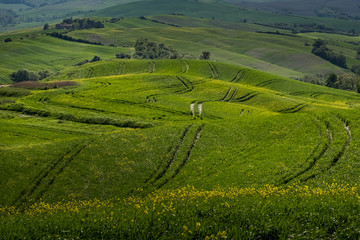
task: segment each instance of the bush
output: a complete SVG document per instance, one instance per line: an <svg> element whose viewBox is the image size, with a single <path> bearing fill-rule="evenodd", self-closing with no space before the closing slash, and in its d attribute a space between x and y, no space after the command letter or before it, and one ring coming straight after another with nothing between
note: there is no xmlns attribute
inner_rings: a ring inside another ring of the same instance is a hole
<svg viewBox="0 0 360 240"><path fill-rule="evenodd" d="M11 42L13 40L11 38L7 38L3 41L6 42Z"/></svg>
<svg viewBox="0 0 360 240"><path fill-rule="evenodd" d="M39 80L41 80L51 76L52 74L50 71L46 70L42 70L38 72L39 78Z"/></svg>
<svg viewBox="0 0 360 240"><path fill-rule="evenodd" d="M126 59L131 59L131 55L127 54L126 54L120 53L122 54L118 54L114 55L117 57L115 58Z"/></svg>
<svg viewBox="0 0 360 240"><path fill-rule="evenodd" d="M174 58L172 59L180 58L184 58L184 54L181 54L171 48L166 46L162 43L158 44L154 42L152 42L147 39L138 39L134 47L136 52L133 56L133 58L138 59L167 59Z"/></svg>
<svg viewBox="0 0 360 240"><path fill-rule="evenodd" d="M94 56L92 60L89 62L94 62L99 61L102 59L98 56Z"/></svg>
<svg viewBox="0 0 360 240"><path fill-rule="evenodd" d="M200 57L200 59L205 60L210 60L210 54L211 56L210 52L206 51L202 52L202 55Z"/></svg>
<svg viewBox="0 0 360 240"><path fill-rule="evenodd" d="M24 69L19 69L18 71L14 72L10 75L10 79L15 82L30 81L35 81L39 80L39 78L38 74L28 70Z"/></svg>

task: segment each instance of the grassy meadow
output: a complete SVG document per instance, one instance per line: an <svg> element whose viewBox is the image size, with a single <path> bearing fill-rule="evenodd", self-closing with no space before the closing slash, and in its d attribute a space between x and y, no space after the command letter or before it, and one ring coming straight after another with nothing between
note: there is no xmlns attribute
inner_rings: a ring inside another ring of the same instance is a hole
<svg viewBox="0 0 360 240"><path fill-rule="evenodd" d="M2 134L0 148L0 185L0 234L6 239L28 238L147 239L267 239L358 238L358 221L355 217L358 210L360 189L357 184L360 168L358 164L360 127L358 117L360 105L360 96L354 93L312 85L236 65L202 60L128 60L114 59L101 61L67 69L47 80L52 82L61 80L75 82L73 86L28 90L9 87L0 89L0 130ZM194 103L194 115L190 110Z"/></svg>

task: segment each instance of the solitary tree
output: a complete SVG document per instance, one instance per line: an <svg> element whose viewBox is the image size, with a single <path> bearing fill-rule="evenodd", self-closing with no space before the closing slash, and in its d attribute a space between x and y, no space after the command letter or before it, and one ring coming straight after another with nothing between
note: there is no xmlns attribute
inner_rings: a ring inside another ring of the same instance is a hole
<svg viewBox="0 0 360 240"><path fill-rule="evenodd" d="M200 57L200 59L206 60L210 60L210 53L211 52L206 51L202 52L202 55Z"/></svg>

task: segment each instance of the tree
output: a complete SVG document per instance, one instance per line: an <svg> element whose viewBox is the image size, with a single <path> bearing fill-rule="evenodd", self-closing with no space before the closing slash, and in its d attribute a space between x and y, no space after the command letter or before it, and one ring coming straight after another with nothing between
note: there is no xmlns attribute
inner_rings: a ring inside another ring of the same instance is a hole
<svg viewBox="0 0 360 240"><path fill-rule="evenodd" d="M200 59L206 60L210 60L210 53L211 52L206 51L202 52L202 55L200 57Z"/></svg>
<svg viewBox="0 0 360 240"><path fill-rule="evenodd" d="M18 71L14 72L10 75L10 79L15 82L30 81L37 81L39 78L39 76L35 73L31 71L29 71L25 69L19 69Z"/></svg>
<svg viewBox="0 0 360 240"><path fill-rule="evenodd" d="M49 25L50 24L46 23L43 28L43 30L48 30L49 29Z"/></svg>
<svg viewBox="0 0 360 240"><path fill-rule="evenodd" d="M94 56L92 60L89 62L94 62L99 61L102 59L98 56Z"/></svg>
<svg viewBox="0 0 360 240"><path fill-rule="evenodd" d="M326 81L325 85L328 87L335 87L336 85L337 79L338 81L337 75L334 73L330 73L326 80Z"/></svg>
<svg viewBox="0 0 360 240"><path fill-rule="evenodd" d="M11 38L7 38L3 41L6 42L11 42L13 40Z"/></svg>
<svg viewBox="0 0 360 240"><path fill-rule="evenodd" d="M326 42L325 41L321 39L318 39L314 42L313 47L314 47L313 50L319 48L323 46L326 46Z"/></svg>
<svg viewBox="0 0 360 240"><path fill-rule="evenodd" d="M52 75L52 73L50 71L46 70L42 70L38 72L39 77L39 81L40 80L44 79Z"/></svg>

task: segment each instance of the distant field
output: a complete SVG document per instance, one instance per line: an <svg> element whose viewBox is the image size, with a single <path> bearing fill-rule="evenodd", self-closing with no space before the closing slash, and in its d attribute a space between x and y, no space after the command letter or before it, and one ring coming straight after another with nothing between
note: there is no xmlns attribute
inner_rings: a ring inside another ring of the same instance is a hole
<svg viewBox="0 0 360 240"><path fill-rule="evenodd" d="M1 42L0 51L8 60L0 64L4 71L0 73L0 81L4 83L9 82L9 75L20 68L24 68L35 71L46 69L53 71L58 71L74 65L86 59L90 60L95 54L104 59L115 58L116 53L134 53L133 46L137 39L144 38L170 46L179 51L198 58L203 51L210 51L212 60L249 67L257 69L286 77L298 78L306 74L312 74L334 72L344 72L345 70L331 64L311 54L312 47L304 44L311 45L314 39L319 38L328 39L331 48L336 52L343 52L347 58L349 67L355 64L360 64L359 60L355 58L357 49L356 45L348 42L358 42L359 38L334 34L316 33L308 33L295 35L288 31L275 29L254 24L244 23L231 24L223 21L211 20L181 16L161 15L146 18L148 19L131 18L110 23L110 18L99 19L105 22L105 29L98 29L78 30L67 33L70 37L96 42L100 42L106 46L100 46L70 42L43 35L53 30L44 31L40 28L29 30L22 30L0 35L0 42L9 37L14 40L9 43ZM117 47L108 47L113 44ZM24 63L22 59L28 59Z"/></svg>
<svg viewBox="0 0 360 240"><path fill-rule="evenodd" d="M252 236L249 231L236 232L233 224L225 219L231 219L245 229L247 224L241 222L244 216L256 226L252 232L258 236L277 236L282 238L300 230L315 233L316 217L307 218L305 213L310 212L324 216L324 223L316 234L325 238L333 233L356 235L356 228L345 221L340 221L337 226L352 229L346 233L334 230L324 208L316 206L335 206L336 219L353 211L359 191L356 184L360 171L358 164L360 127L358 117L360 106L359 94L321 87L238 66L215 62L196 60L114 60L92 63L68 69L51 79L75 81L76 86L43 90L20 90L9 88L0 88L0 130L2 134L0 148L0 185L0 230L6 238L21 237L26 233L38 239L48 233L52 236L70 237L79 236L82 227L84 236L89 237L99 234L125 237L129 234L145 240L144 233L130 229L140 228L155 238L161 233L169 237L181 235L184 230L189 237L196 233L200 236ZM308 223L289 230L288 220L310 219ZM242 214L229 216L232 207ZM161 221L168 223L168 232L161 227ZM53 225L59 226L61 230L52 232ZM219 228L213 228L214 221L219 223ZM47 219L41 224L39 215ZM257 206L264 203L261 212ZM190 111L194 103L194 116ZM69 230L69 218L73 224ZM175 220L182 226L173 225ZM271 220L272 224L262 225Z"/></svg>
<svg viewBox="0 0 360 240"><path fill-rule="evenodd" d="M321 25L325 24L328 27L339 29L344 31L348 31L353 29L358 30L360 29L360 22L329 18L310 17L298 15L292 15L288 13L273 13L265 11L261 11L253 9L249 9L245 6L237 6L221 1L200 1L178 0L172 0L171 2L164 0L153 0L151 1L138 1L107 8L91 13L91 16L116 17L128 17L149 16L163 14L170 14L175 13L193 17L224 20L224 21L241 22L246 18L248 22L255 23L271 24L282 23L291 25L296 24L311 24L315 23Z"/></svg>
<svg viewBox="0 0 360 240"><path fill-rule="evenodd" d="M0 81L5 83L10 81L9 76L11 73L21 68L37 71L46 69L54 72L74 65L86 59L91 60L96 54L104 58L114 58L116 53L124 52L128 52L128 49L120 48L114 48L77 43L62 40L48 36L30 35L27 37L20 35L21 36L11 37L15 40L9 43L2 43L0 50L0 54L7 59L0 64L3 71L1 72Z"/></svg>

